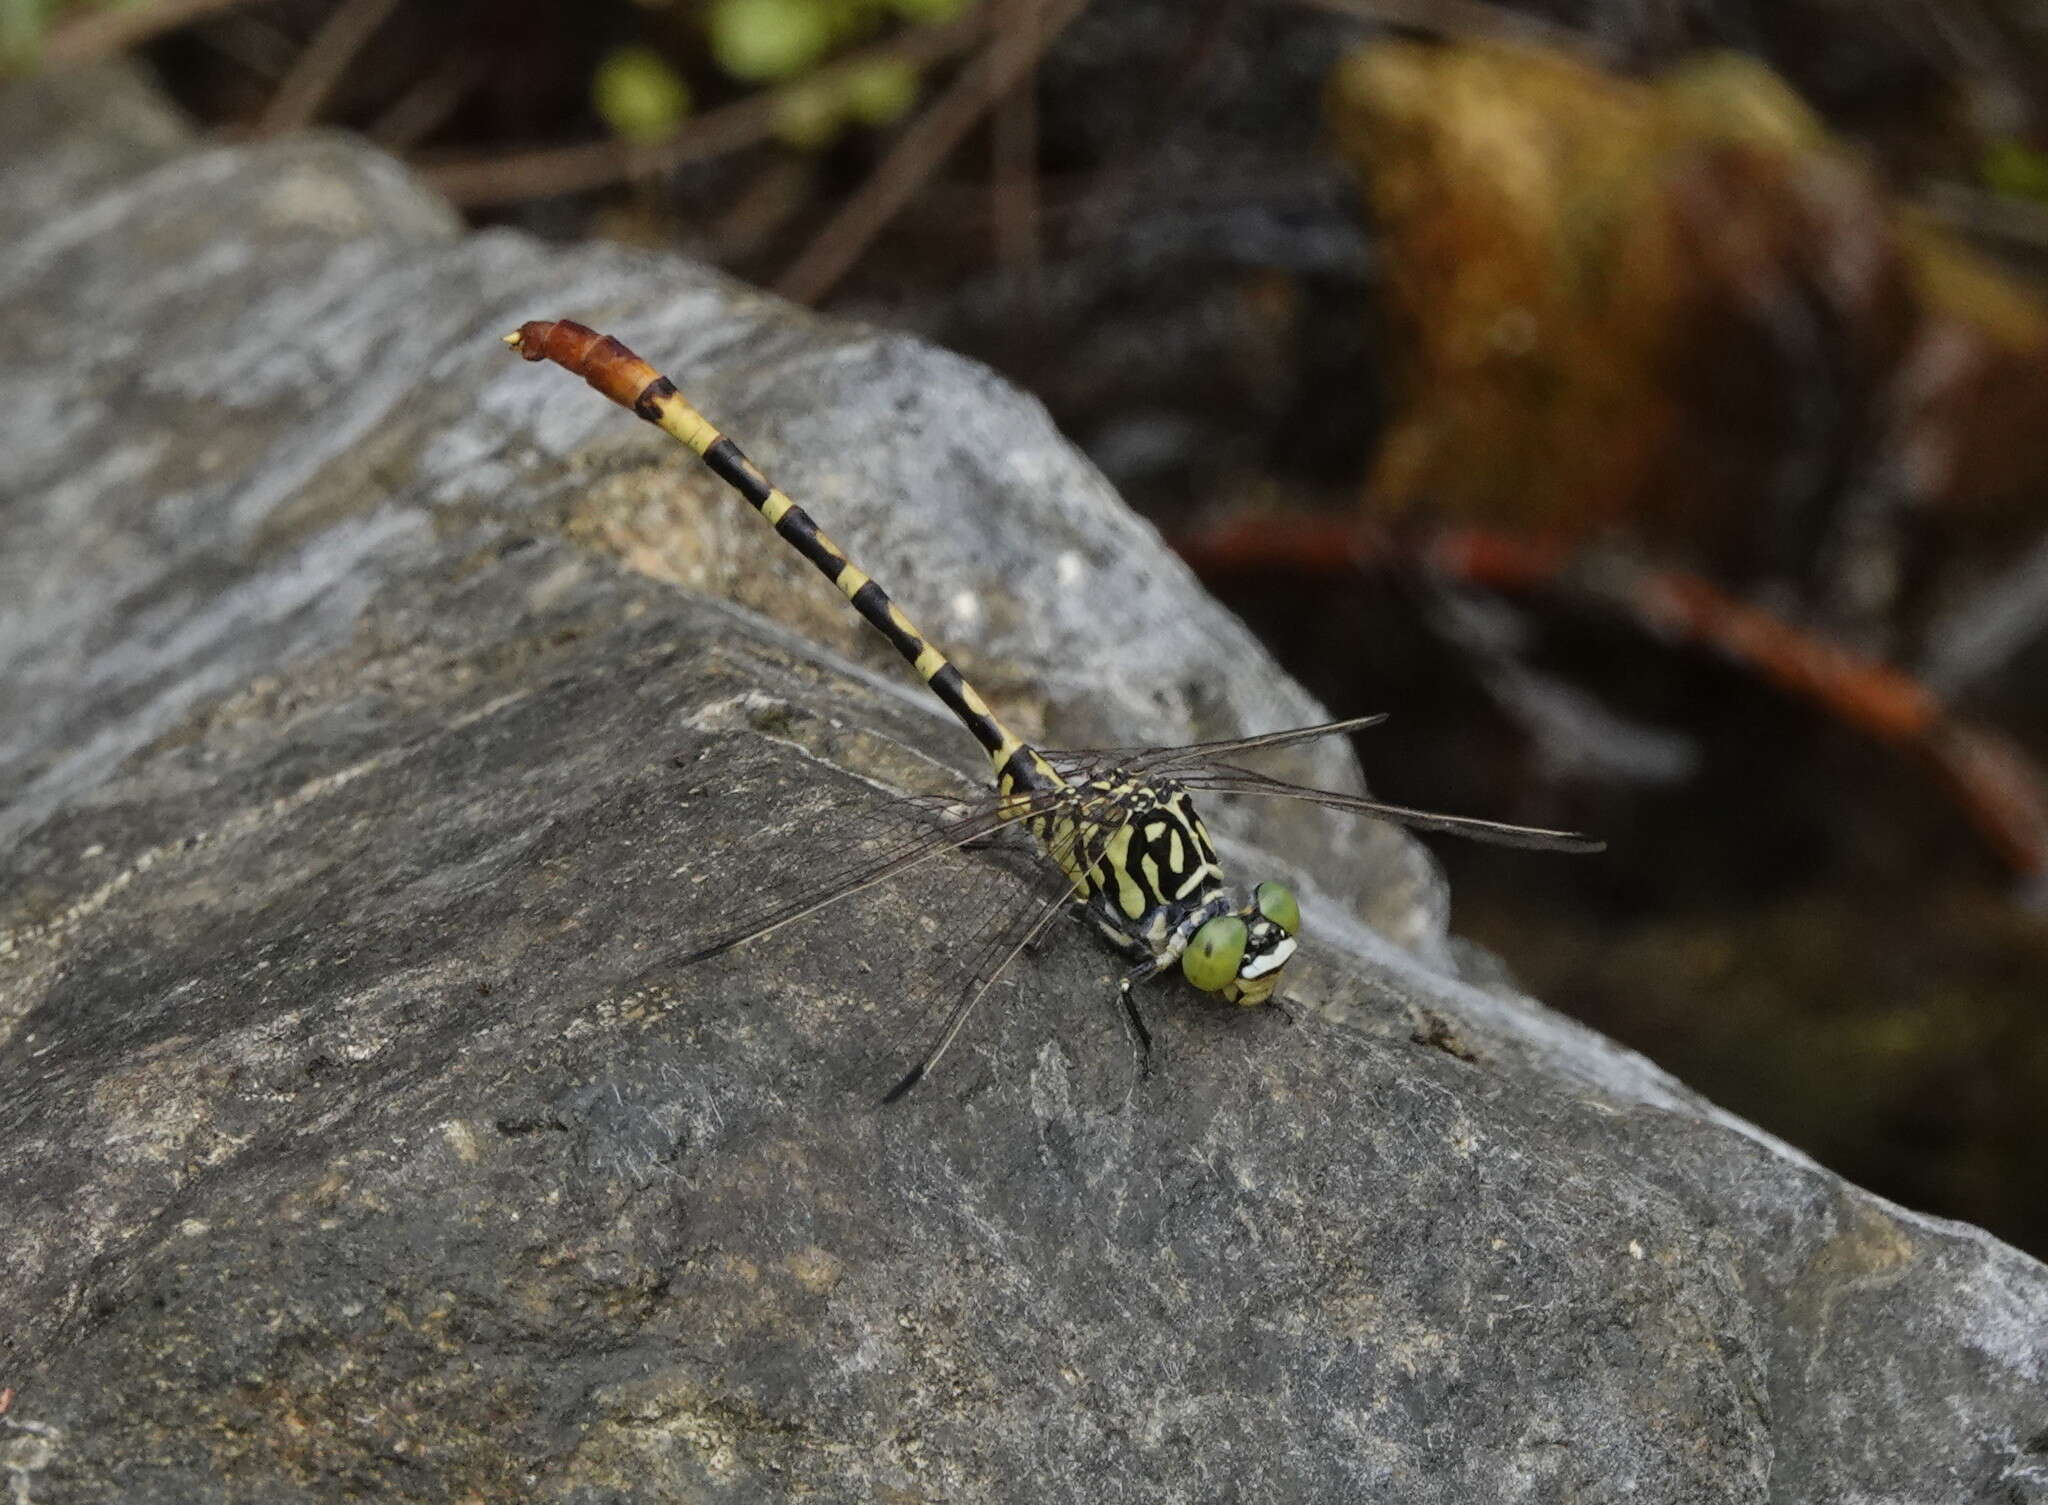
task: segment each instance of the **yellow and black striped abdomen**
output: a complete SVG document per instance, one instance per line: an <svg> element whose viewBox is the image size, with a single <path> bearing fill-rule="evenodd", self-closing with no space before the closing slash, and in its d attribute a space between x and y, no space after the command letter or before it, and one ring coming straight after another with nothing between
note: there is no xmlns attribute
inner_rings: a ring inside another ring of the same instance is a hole
<svg viewBox="0 0 2048 1505"><path fill-rule="evenodd" d="M858 568L801 507L768 480L755 464L682 396L675 385L617 340L570 321L532 321L506 339L527 360L548 359L585 378L592 387L689 446L714 473L740 493L789 544L841 590L858 614L883 634L987 752L995 768L998 787L1005 795L1060 788L1064 782L1037 752L1004 725L945 655L926 639L880 586Z"/></svg>

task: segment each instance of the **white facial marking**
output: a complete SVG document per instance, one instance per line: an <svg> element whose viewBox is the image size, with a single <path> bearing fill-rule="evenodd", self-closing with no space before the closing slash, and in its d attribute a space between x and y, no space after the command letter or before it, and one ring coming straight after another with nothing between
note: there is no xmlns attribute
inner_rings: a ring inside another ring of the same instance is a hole
<svg viewBox="0 0 2048 1505"><path fill-rule="evenodd" d="M1276 970L1286 963L1296 949L1296 942L1291 938L1285 938L1271 951L1250 961L1240 969L1238 976L1240 981L1254 980Z"/></svg>

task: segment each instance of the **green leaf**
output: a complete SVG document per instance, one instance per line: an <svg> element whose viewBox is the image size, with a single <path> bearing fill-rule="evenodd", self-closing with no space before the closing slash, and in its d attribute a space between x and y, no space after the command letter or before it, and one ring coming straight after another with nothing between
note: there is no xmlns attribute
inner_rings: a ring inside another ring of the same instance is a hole
<svg viewBox="0 0 2048 1505"><path fill-rule="evenodd" d="M36 61L49 17L44 0L0 0L0 69L27 69Z"/></svg>
<svg viewBox="0 0 2048 1505"><path fill-rule="evenodd" d="M746 81L770 81L793 77L817 63L833 45L836 19L819 0L715 0L706 18L710 48L717 63L729 75Z"/></svg>
<svg viewBox="0 0 2048 1505"><path fill-rule="evenodd" d="M625 47L613 51L600 62L592 82L593 101L596 111L615 135L629 142L649 142L673 136L691 111L689 86L661 55L646 47Z"/></svg>
<svg viewBox="0 0 2048 1505"><path fill-rule="evenodd" d="M854 120L869 126L883 126L899 118L915 104L919 90L919 73L910 64L896 60L883 60L854 70L845 77L841 85L846 111Z"/></svg>
<svg viewBox="0 0 2048 1505"><path fill-rule="evenodd" d="M919 23L936 23L949 20L963 12L974 0L889 0L890 8L907 20Z"/></svg>
<svg viewBox="0 0 2048 1505"><path fill-rule="evenodd" d="M846 119L846 101L841 90L808 82L785 87L777 92L775 100L775 133L786 143L804 150L816 150L828 145L837 137Z"/></svg>
<svg viewBox="0 0 2048 1505"><path fill-rule="evenodd" d="M2004 195L2035 200L2048 200L2048 154L2018 139L2006 138L1991 142L1986 148L1980 166L1981 179L1987 188Z"/></svg>

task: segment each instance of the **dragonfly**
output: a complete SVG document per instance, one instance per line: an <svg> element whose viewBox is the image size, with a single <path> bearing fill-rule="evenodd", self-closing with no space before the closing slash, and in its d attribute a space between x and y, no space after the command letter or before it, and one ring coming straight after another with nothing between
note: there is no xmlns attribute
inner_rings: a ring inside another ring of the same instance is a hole
<svg viewBox="0 0 2048 1505"><path fill-rule="evenodd" d="M1192 799L1195 793L1286 799L1411 827L1505 845L1568 852L1599 851L1605 844L1580 834L1415 809L1275 779L1237 762L1240 757L1357 731L1385 719L1378 714L1186 746L1040 750L1008 727L942 651L920 632L896 602L662 374L616 339L569 320L536 320L503 337L527 361L550 361L684 444L842 593L853 609L889 642L985 752L993 771L993 789L944 819L899 819L879 839L849 840L806 859L787 883L729 903L713 937L681 959L683 966L707 960L961 849L986 845L1020 832L1051 865L1050 891L966 939L964 977L928 1050L882 1099L897 1103L935 1069L994 982L1066 912L1078 915L1133 964L1117 980L1117 1001L1144 1063L1152 1041L1133 994L1137 985L1177 969L1193 988L1247 1008L1271 1002L1298 945L1303 922L1297 897L1278 880L1232 885Z"/></svg>

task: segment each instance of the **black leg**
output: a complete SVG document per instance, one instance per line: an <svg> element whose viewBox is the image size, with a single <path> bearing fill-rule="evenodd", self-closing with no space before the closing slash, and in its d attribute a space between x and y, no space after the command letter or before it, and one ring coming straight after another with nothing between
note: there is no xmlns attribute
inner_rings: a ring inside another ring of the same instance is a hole
<svg viewBox="0 0 2048 1505"><path fill-rule="evenodd" d="M1132 1043L1141 1081L1150 1077L1153 1040L1139 1011L1133 991L1134 983L1148 979L1157 971L1157 962L1149 960L1119 979L1118 996L1127 1033Z"/></svg>
<svg viewBox="0 0 2048 1505"><path fill-rule="evenodd" d="M1053 927L1048 926L1032 938L1029 947L1028 954L1034 957L1041 955L1052 944ZM1083 906L1077 902L1066 906L1066 913L1072 918L1079 920L1083 918L1085 913Z"/></svg>

